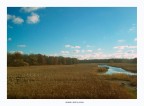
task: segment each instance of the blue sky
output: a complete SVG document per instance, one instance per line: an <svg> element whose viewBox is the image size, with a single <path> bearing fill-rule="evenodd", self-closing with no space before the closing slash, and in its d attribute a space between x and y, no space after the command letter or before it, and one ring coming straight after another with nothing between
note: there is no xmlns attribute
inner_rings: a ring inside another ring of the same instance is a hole
<svg viewBox="0 0 144 106"><path fill-rule="evenodd" d="M79 59L92 59L113 58L133 58L137 55L136 51L137 47L137 8L133 7L92 7L82 7L50 7L46 8L42 7L12 7L8 7L7 10L7 36L8 52L20 51L22 53L39 53L47 55L58 56L72 57L76 57Z"/></svg>

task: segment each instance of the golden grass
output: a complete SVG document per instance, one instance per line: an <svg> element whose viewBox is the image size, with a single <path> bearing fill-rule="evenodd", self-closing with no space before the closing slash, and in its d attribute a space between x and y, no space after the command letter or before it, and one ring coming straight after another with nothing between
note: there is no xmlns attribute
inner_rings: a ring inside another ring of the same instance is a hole
<svg viewBox="0 0 144 106"><path fill-rule="evenodd" d="M119 72L119 74L105 75L104 76L105 79L110 80L118 80L125 81L129 81L131 86L135 86L136 88L137 84L137 76L133 75L135 76L131 76L124 74L120 74Z"/></svg>
<svg viewBox="0 0 144 106"><path fill-rule="evenodd" d="M52 99L107 99L116 99L114 98L121 99L129 99L134 98L133 94L126 89L122 87L121 88L118 84L112 83L111 83L100 78L96 73L97 68L98 68L96 64L79 64L77 65L57 65L39 66L19 67L8 67L8 80L7 85L8 83L7 94L7 98L11 98L16 99L16 98L23 99Z"/></svg>
<svg viewBox="0 0 144 106"><path fill-rule="evenodd" d="M122 74L118 73L120 74L105 75L99 76L102 78L100 79L106 80L110 82L113 82L119 84L121 86L126 88L127 90L128 91L132 93L135 99L136 97L137 99L137 76L136 75L130 76L131 75Z"/></svg>

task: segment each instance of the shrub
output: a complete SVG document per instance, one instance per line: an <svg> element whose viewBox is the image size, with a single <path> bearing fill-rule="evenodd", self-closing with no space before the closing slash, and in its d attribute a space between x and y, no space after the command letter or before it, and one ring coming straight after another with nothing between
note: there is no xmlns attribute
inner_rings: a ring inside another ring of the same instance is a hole
<svg viewBox="0 0 144 106"><path fill-rule="evenodd" d="M103 67L99 67L97 70L97 72L103 73L109 70L107 69L109 68Z"/></svg>

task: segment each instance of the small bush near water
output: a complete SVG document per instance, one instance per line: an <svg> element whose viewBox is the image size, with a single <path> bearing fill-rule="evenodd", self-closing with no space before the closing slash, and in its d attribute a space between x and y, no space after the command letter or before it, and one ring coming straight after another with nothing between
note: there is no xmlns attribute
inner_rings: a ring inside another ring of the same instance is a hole
<svg viewBox="0 0 144 106"><path fill-rule="evenodd" d="M108 71L108 68L104 67L98 67L97 72L103 73Z"/></svg>

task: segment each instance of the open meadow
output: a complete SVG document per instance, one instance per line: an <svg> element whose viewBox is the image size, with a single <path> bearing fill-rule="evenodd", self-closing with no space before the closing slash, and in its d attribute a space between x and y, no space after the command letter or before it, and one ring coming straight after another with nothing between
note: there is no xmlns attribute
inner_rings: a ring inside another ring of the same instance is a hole
<svg viewBox="0 0 144 106"><path fill-rule="evenodd" d="M133 99L137 98L137 93L136 95L137 89L137 76L130 76L122 74L107 75L103 74L99 74L98 69L98 64L94 63L90 63L92 64L86 64L64 65L48 65L34 66L12 67L8 67L7 82L7 98L10 99ZM120 64L124 64L126 63L122 63Z"/></svg>

